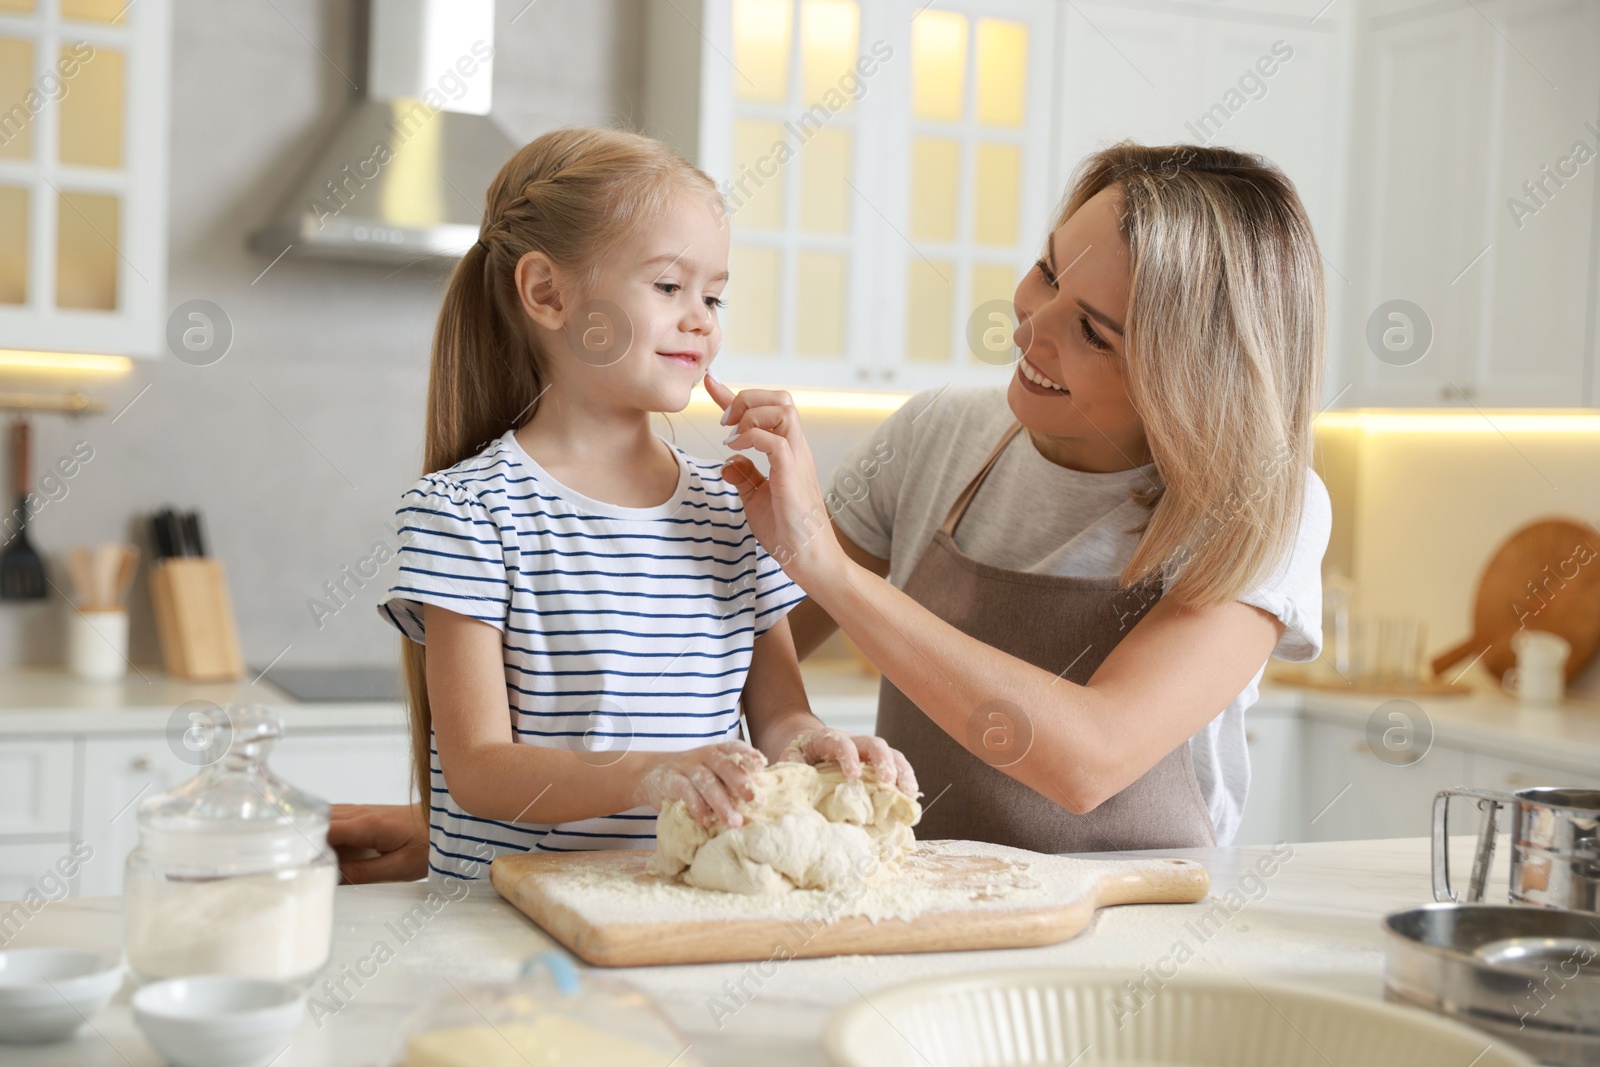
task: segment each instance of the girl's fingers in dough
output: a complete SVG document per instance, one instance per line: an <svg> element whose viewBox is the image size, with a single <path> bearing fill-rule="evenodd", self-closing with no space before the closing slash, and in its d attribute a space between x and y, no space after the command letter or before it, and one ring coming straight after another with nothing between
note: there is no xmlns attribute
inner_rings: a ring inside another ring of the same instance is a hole
<svg viewBox="0 0 1600 1067"><path fill-rule="evenodd" d="M752 768L759 769L767 765L767 757L758 749L743 741L736 740L719 743L714 750L726 755L737 765L743 768Z"/></svg>
<svg viewBox="0 0 1600 1067"><path fill-rule="evenodd" d="M741 826L743 820L732 797L714 771L703 764L694 769L689 777L693 787L718 819L729 828Z"/></svg>
<svg viewBox="0 0 1600 1067"><path fill-rule="evenodd" d="M718 777L729 795L749 801L755 799L754 779L736 754L714 748L708 756L707 765Z"/></svg>
<svg viewBox="0 0 1600 1067"><path fill-rule="evenodd" d="M680 772L674 771L663 779L662 788L664 793L682 801L692 819L701 826L705 826L714 819L715 815L691 780Z"/></svg>

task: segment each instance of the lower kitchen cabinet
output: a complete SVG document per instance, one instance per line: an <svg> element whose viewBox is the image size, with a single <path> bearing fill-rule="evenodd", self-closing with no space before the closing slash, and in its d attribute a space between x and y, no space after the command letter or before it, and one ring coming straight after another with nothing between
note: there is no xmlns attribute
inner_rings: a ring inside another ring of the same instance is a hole
<svg viewBox="0 0 1600 1067"><path fill-rule="evenodd" d="M71 854L71 844L64 839L60 841L0 844L0 855L5 858L0 864L0 900L20 901L35 893L36 899L51 900L60 899L72 891L74 880L62 876L62 871L71 872L78 866ZM27 913L9 909L0 913L0 949L4 946L26 920Z"/></svg>
<svg viewBox="0 0 1600 1067"><path fill-rule="evenodd" d="M74 745L71 740L58 738L38 739L19 738L0 743L0 835L49 834L67 834L71 828Z"/></svg>
<svg viewBox="0 0 1600 1067"><path fill-rule="evenodd" d="M1545 786L1575 787L1600 789L1600 773L1576 771L1485 754L1475 754L1473 758L1473 785L1484 788L1512 792L1530 787Z"/></svg>
<svg viewBox="0 0 1600 1067"><path fill-rule="evenodd" d="M1434 797L1439 790L1464 785L1509 792L1535 786L1600 787L1600 775L1574 770L1571 766L1507 758L1456 741L1415 746L1416 756L1408 756L1404 747L1387 750L1383 759L1375 752L1365 730L1348 722L1320 718L1314 711L1268 708L1246 714L1253 780L1235 845L1264 845L1280 840L1299 841L1356 840L1430 835ZM1467 807L1460 804L1458 817L1477 825Z"/></svg>
<svg viewBox="0 0 1600 1067"><path fill-rule="evenodd" d="M1239 845L1267 845L1281 841L1297 841L1302 820L1299 784L1300 717L1297 708L1257 707L1247 713L1246 739L1251 769L1251 780L1246 806L1233 842Z"/></svg>
<svg viewBox="0 0 1600 1067"><path fill-rule="evenodd" d="M200 768L180 757L162 733L131 736L85 735L44 739L0 739L0 899L22 898L77 841L88 849L70 882L74 895L119 895L127 854L138 844L137 802L191 778ZM410 800L409 739L403 731L388 729L329 732L306 731L287 736L275 744L267 760L272 773L302 790L332 802L405 803Z"/></svg>
<svg viewBox="0 0 1600 1067"><path fill-rule="evenodd" d="M1431 833L1432 801L1438 790L1471 783L1469 754L1463 750L1436 743L1405 763L1393 754L1381 759L1369 744L1365 731L1348 725L1308 719L1303 724L1305 840L1317 841L1419 836Z"/></svg>

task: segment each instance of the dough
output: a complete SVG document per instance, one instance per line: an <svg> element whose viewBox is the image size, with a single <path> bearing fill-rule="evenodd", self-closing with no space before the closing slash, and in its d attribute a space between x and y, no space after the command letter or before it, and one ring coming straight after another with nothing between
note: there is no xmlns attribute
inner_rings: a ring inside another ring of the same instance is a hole
<svg viewBox="0 0 1600 1067"><path fill-rule="evenodd" d="M684 882L698 888L748 894L784 893L795 888L828 889L854 878L869 883L891 876L916 841L911 829L922 813L917 801L894 787L880 785L871 766L863 765L861 778L847 779L835 763L777 762L754 772L756 799L738 805L745 822L738 828L705 828L696 823L681 800L667 800L657 820L657 846L648 869L667 878L682 874Z"/></svg>

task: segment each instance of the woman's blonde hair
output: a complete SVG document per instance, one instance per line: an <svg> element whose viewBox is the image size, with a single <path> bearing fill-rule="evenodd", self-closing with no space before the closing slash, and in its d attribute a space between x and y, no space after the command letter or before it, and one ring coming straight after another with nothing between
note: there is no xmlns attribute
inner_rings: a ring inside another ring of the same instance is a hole
<svg viewBox="0 0 1600 1067"><path fill-rule="evenodd" d="M1161 578L1167 595L1188 606L1233 601L1266 578L1291 550L1300 520L1324 365L1325 299L1320 254L1308 218L1292 182L1260 156L1219 148L1188 145L1146 146L1124 141L1088 157L1078 168L1051 230L1107 186L1117 186L1122 196L1121 232L1129 247L1131 279L1125 328L1128 393L1141 419L1161 485L1143 498L1152 508L1133 556L1119 578L1125 586Z"/></svg>
<svg viewBox="0 0 1600 1067"><path fill-rule="evenodd" d="M543 389L542 355L522 308L514 275L518 262L529 251L543 252L574 285L567 298L579 300L598 272L601 261L622 240L667 211L676 195L685 191L705 194L715 206L722 202L712 180L659 141L623 130L575 127L551 131L523 147L502 167L488 188L480 241L467 251L448 279L433 341L425 427L424 474L446 469L481 450L487 443L527 419ZM425 806L429 798L431 721L423 644L405 640L401 651L410 712L414 781Z"/></svg>

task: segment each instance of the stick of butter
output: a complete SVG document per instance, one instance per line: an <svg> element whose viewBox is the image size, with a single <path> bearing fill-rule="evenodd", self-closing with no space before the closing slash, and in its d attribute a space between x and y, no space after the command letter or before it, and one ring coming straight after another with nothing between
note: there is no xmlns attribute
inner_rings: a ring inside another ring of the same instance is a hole
<svg viewBox="0 0 1600 1067"><path fill-rule="evenodd" d="M545 1015L530 1023L510 1023L497 1027L487 1025L452 1028L424 1033L407 1042L405 1067L604 1067L662 1067L664 1051L611 1035L564 1016Z"/></svg>

